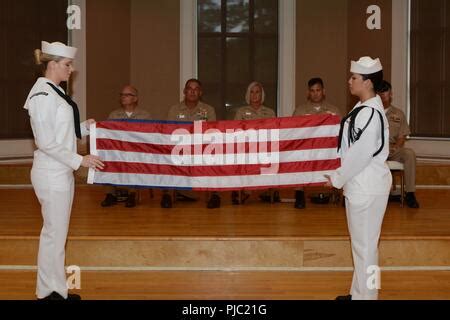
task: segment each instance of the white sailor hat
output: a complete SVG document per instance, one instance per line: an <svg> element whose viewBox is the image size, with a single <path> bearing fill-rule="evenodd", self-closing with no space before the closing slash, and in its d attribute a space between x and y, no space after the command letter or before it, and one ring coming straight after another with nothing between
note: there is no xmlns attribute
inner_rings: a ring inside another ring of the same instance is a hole
<svg viewBox="0 0 450 320"><path fill-rule="evenodd" d="M358 61L351 61L351 67L350 72L360 74L366 75L375 73L380 71L384 69L383 68L379 58L375 59L375 60L370 57L366 56L365 57L361 57Z"/></svg>
<svg viewBox="0 0 450 320"><path fill-rule="evenodd" d="M68 46L60 42L56 42L50 43L46 41L42 41L41 44L41 51L46 54L62 57L72 59L74 59L77 51L77 48Z"/></svg>

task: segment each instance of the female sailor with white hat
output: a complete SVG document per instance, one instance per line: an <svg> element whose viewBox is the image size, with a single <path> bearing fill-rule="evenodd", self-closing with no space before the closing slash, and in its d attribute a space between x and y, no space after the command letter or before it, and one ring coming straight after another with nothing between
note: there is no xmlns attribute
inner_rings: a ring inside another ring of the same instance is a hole
<svg viewBox="0 0 450 320"><path fill-rule="evenodd" d="M58 84L67 81L74 69L72 65L77 49L58 42L50 43L43 41L41 50L35 49L35 56L36 64L42 66L44 77L40 77L35 83L28 96L24 106L28 111L37 149L34 153L33 166L31 172L31 180L37 197L41 205L41 210L43 218L43 227L41 231L38 257L37 294L38 299L81 299L78 295L68 294L65 269L65 247L74 192L74 181L73 172L81 166L102 169L104 164L98 157L90 155L82 156L77 153L77 139L88 134L89 125L95 121L91 119L79 125L79 112L77 106Z"/></svg>
<svg viewBox="0 0 450 320"><path fill-rule="evenodd" d="M374 273L378 268L378 244L382 223L388 200L392 179L386 160L389 154L389 128L380 97L375 93L383 78L382 66L379 59L374 60L369 57L363 57L356 61L351 62L351 70L352 75L349 81L349 88L352 95L357 96L360 100L349 114L342 120L339 141L339 147L341 155L341 167L328 177L327 185L337 188L343 188L346 201L346 212L351 240L354 269L352 284L350 295L337 297L337 299L374 300L378 298L378 284L375 277L380 276Z"/></svg>

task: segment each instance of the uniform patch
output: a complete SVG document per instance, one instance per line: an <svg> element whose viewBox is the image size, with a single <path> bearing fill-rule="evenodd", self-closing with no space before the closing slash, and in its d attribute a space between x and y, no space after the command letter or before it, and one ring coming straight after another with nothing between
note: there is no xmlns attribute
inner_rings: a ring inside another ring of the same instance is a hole
<svg viewBox="0 0 450 320"><path fill-rule="evenodd" d="M48 96L48 93L46 92L40 92L33 94L30 98L30 100L35 97L38 96L42 95L47 96Z"/></svg>

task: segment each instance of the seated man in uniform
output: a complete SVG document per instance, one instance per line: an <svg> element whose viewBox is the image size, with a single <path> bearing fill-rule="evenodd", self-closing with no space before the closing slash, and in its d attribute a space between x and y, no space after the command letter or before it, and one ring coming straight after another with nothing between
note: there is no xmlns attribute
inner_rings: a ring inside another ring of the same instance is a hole
<svg viewBox="0 0 450 320"><path fill-rule="evenodd" d="M301 105L294 110L293 116L309 115L316 114L322 114L327 113L341 116L340 110L335 106L327 102L323 80L320 78L313 78L308 81L307 100L305 104ZM303 188L297 188L295 196L295 203L294 207L298 209L305 209L305 196Z"/></svg>
<svg viewBox="0 0 450 320"><path fill-rule="evenodd" d="M415 193L416 187L415 183L416 163L416 156L414 151L404 146L407 136L411 133L403 111L397 108L392 105L392 88L390 82L384 81L378 93L382 100L385 111L389 124L390 142L390 154L387 160L398 161L404 164L405 184L405 189L406 195L400 195L405 196L405 200L409 208L419 208L419 204L415 197Z"/></svg>
<svg viewBox="0 0 450 320"><path fill-rule="evenodd" d="M108 117L109 120L116 119L139 119L144 120L150 118L150 114L146 111L138 108L138 90L134 87L130 85L125 85L120 93L120 100L121 108L115 110L110 113ZM113 187L108 187L106 198L102 201L101 206L104 207L108 207L113 205L117 203L119 193L124 193L126 198L126 202L125 206L129 208L136 206L136 192L128 189Z"/></svg>
<svg viewBox="0 0 450 320"><path fill-rule="evenodd" d="M186 82L184 90L184 100L178 104L170 108L167 120L180 121L196 121L200 120L209 121L216 121L216 116L215 109L209 105L202 102L201 99L203 93L202 90L202 85L200 81L196 79L191 79ZM177 199L182 200L193 201L197 200L196 196L192 192L182 191L177 191ZM207 207L211 209L214 208L219 208L221 199L217 193L213 192L208 202ZM161 202L161 208L172 208L172 199L170 195L167 191L164 191Z"/></svg>

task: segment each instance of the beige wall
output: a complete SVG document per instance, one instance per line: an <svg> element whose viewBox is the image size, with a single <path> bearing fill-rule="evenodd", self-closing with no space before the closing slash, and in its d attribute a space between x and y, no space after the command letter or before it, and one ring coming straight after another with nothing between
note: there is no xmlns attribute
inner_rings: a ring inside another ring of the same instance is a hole
<svg viewBox="0 0 450 320"><path fill-rule="evenodd" d="M87 75L86 85L87 101L87 117L99 120L104 120L113 109L119 107L119 93L120 87L130 81L130 3L126 0L87 0L86 5L86 53Z"/></svg>
<svg viewBox="0 0 450 320"><path fill-rule="evenodd" d="M118 107L117 94L123 84L131 82L140 90L140 107L150 110L153 119L162 119L166 117L168 107L178 102L180 69L180 0L156 1L130 0L96 0L87 2L87 116L103 120L112 109ZM348 93L347 85L349 61L365 54L381 57L386 71L386 78L390 80L391 56L391 0L319 0L315 1L299 0L296 3L297 13L296 40L296 106L304 102L306 93L306 82L312 77L318 76L324 78L328 101L339 107L344 114L354 103ZM369 4L378 4L382 9L383 30L379 31L370 31L364 26L368 16L365 11Z"/></svg>
<svg viewBox="0 0 450 320"><path fill-rule="evenodd" d="M166 119L169 107L179 102L180 52L180 7L179 0L151 1L131 0L131 81L140 91L140 106L150 111L153 119Z"/></svg>
<svg viewBox="0 0 450 320"><path fill-rule="evenodd" d="M297 0L297 31L296 104L299 105L305 101L306 89L306 83L310 78L318 76L323 78L329 102L337 105L344 114L354 105L355 99L349 95L347 83L349 76L349 69L350 61L365 55L381 58L384 67L385 79L391 79L392 0L342 0L338 1L328 0L311 1L307 0ZM369 30L366 26L366 21L370 15L366 13L368 6L376 4L381 8L382 30Z"/></svg>
<svg viewBox="0 0 450 320"><path fill-rule="evenodd" d="M87 116L103 120L113 108L118 107L117 93L122 85L131 82L140 90L140 106L149 110L155 119L165 119L168 107L178 102L180 70L180 0L155 1L133 0L96 0L87 2ZM324 78L328 101L339 107L344 114L352 105L353 100L348 93L347 85L349 61L363 55L369 55L382 58L386 78L390 80L391 60L391 24L392 0L319 0L315 1L297 0L296 53L296 106L304 102L306 93L306 82L312 77L318 76ZM365 25L367 17L366 8L372 4L378 4L382 10L382 30L368 30Z"/></svg>
<svg viewBox="0 0 450 320"><path fill-rule="evenodd" d="M297 34L296 73L296 105L298 106L306 101L307 81L313 77L321 77L325 83L327 98L329 102L336 105L344 112L346 109L348 68L347 47L347 0L318 0L314 1L304 0L297 0L297 25L296 30Z"/></svg>
<svg viewBox="0 0 450 320"><path fill-rule="evenodd" d="M141 106L150 110L154 118L164 118L168 107L179 100L180 0L159 1L153 0L87 0L83 10L86 15L86 25L83 29L86 33L86 115L101 120L105 119L111 110L118 107L118 92L123 84L133 82L141 91ZM304 101L307 80L314 76L321 76L325 81L328 99L344 110L351 105L347 84L349 60L365 54L381 57L386 70L385 78L391 79L390 71L392 66L395 77L405 80L407 76L399 77L406 69L406 62L403 62L407 49L403 24L406 24L406 0L315 0L296 0L297 23L296 30L297 51L296 56L296 106ZM448 142L413 141L409 143L421 154L431 157L437 155L448 158ZM21 146L22 141L0 142L1 149L0 156L11 157L32 155L32 140ZM382 31L372 31L365 29L366 9L369 4L379 4L382 9ZM398 93L405 97L398 106L406 108L406 88L399 90L398 80L393 79ZM392 21L402 20L402 28L394 28L394 45L392 45ZM391 63L392 49L394 49L394 62L399 59L401 63Z"/></svg>

